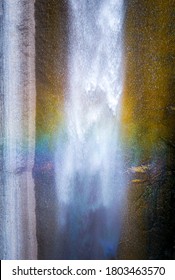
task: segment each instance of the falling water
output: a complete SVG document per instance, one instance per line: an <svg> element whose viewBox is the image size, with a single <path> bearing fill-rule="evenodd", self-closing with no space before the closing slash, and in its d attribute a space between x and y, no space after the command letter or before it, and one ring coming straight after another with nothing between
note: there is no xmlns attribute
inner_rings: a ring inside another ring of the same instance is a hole
<svg viewBox="0 0 175 280"><path fill-rule="evenodd" d="M70 18L70 32L68 66L69 71L68 82L68 88L65 99L65 106L66 118L64 126L60 129L56 157L56 169L57 191L59 206L59 212L58 217L60 258L71 259L110 259L115 257L120 233L122 205L124 194L124 182L122 174L122 156L120 138L120 112L123 81L123 49L122 42L123 8L123 0L69 0Z"/></svg>
<svg viewBox="0 0 175 280"><path fill-rule="evenodd" d="M3 204L3 209L0 204L1 213L4 217L3 222L1 226L3 234L3 248L0 254L3 259L37 259L37 253L36 226L34 182L32 175L32 170L34 163L35 139L35 102L36 98L35 87L35 40L34 1L22 0L4 0L2 8L3 18L2 41L3 56L1 58L3 61L3 76L0 80L3 84L1 98L4 115L2 125L3 129L0 133L1 135L1 145L4 151L0 155L3 165L2 169L4 173L2 178Z"/></svg>

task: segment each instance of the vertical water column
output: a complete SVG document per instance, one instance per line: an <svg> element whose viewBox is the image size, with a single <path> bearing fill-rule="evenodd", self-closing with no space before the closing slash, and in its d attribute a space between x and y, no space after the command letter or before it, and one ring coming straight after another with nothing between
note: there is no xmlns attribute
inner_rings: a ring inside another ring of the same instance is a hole
<svg viewBox="0 0 175 280"><path fill-rule="evenodd" d="M69 0L70 17L69 28L70 28L68 66L69 71L67 92L65 94L65 122L59 131L56 158L56 170L57 192L59 207L58 220L60 252L60 258L71 259L108 259L115 258L119 239L122 215L122 205L125 194L125 187L123 175L123 166L122 151L120 139L120 116L121 98L123 86L123 45L122 41L123 17L123 0L104 0L100 1L86 0Z"/></svg>
<svg viewBox="0 0 175 280"><path fill-rule="evenodd" d="M35 212L35 207L34 184L32 176L32 170L34 162L35 134L35 42L34 37L35 33L34 14L34 1L22 0L7 0L3 2L2 10L3 14L3 81L4 103L4 141L5 145L4 152L4 162L3 166L4 174L4 223L3 239L4 245L3 254L2 259L37 259L36 229Z"/></svg>
<svg viewBox="0 0 175 280"><path fill-rule="evenodd" d="M4 140L4 103L3 84L3 46L2 42L3 32L3 15L2 4L2 0L0 0L0 259L2 259L3 255L1 252L3 252L4 248L3 236L3 232L4 226L3 228L4 220L4 208L3 189L3 164L4 160L3 156Z"/></svg>

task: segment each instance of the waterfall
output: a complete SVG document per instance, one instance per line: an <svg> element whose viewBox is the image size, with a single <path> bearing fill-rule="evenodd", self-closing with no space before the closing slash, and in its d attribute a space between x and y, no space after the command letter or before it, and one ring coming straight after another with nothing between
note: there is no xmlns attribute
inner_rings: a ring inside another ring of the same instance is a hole
<svg viewBox="0 0 175 280"><path fill-rule="evenodd" d="M69 7L70 15L69 30L70 34L69 41L68 68L68 84L65 96L65 122L59 129L56 155L55 160L58 203L59 204L58 223L59 232L58 236L59 250L59 257L65 259L110 259L115 258L120 234L122 206L125 191L122 168L123 164L120 136L120 111L123 86L123 46L122 42L123 20L123 0L103 0L99 1L89 0L69 0Z"/></svg>
<svg viewBox="0 0 175 280"><path fill-rule="evenodd" d="M34 163L35 141L35 102L36 98L35 87L35 32L34 9L34 2L26 0L5 0L2 6L2 55L3 62L2 65L2 89L1 100L3 100L2 106L4 114L2 124L3 146L3 165L1 169L1 177L3 196L3 207L1 207L1 215L3 215L3 224L1 225L3 233L1 237L3 245L0 253L1 259L37 259L37 253L36 226L34 181L32 175L32 170Z"/></svg>

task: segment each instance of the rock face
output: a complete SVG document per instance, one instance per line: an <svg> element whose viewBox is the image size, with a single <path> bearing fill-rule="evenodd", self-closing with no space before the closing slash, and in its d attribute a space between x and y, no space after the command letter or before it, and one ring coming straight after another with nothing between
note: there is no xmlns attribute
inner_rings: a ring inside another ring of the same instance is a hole
<svg viewBox="0 0 175 280"><path fill-rule="evenodd" d="M37 0L35 4L36 36L36 90L37 94L36 113L36 150L34 174L36 194L36 207L37 229L38 253L38 259L57 259L59 254L58 237L58 218L56 214L58 210L58 203L56 197L54 158L55 147L54 140L58 125L64 112L63 100L64 96L64 92L66 84L68 36L68 26L67 24L68 20L67 1L63 0L51 0L49 1Z"/></svg>
<svg viewBox="0 0 175 280"><path fill-rule="evenodd" d="M1 151L1 203L1 216L3 215L1 231L1 259L36 259L37 253L35 215L35 205L34 184L32 176L32 170L34 162L35 138L35 48L34 1L23 0L19 1L4 0L0 9L0 29L1 43L0 50L2 54L0 63L1 85L0 105L1 115L1 127L0 131Z"/></svg>
<svg viewBox="0 0 175 280"><path fill-rule="evenodd" d="M119 258L124 259L170 259L174 258L174 239L175 241L174 228L175 224L174 219L175 197L174 178L174 166L175 160L174 156L175 140L174 106L175 102L174 93L174 69L175 47L174 41L175 37L172 31L174 27L174 1L169 0L165 1L156 0L153 2L142 0L143 1L132 0L127 1L125 37L126 55L126 85L124 99L123 122L124 135L128 137L126 141L126 162L128 162L130 183L128 198L128 208L126 216L124 229L122 234Z"/></svg>

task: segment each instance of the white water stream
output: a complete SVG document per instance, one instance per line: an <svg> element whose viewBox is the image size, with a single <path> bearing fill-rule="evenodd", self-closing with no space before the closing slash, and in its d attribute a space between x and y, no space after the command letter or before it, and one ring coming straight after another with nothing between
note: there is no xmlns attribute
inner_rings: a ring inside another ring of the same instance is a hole
<svg viewBox="0 0 175 280"><path fill-rule="evenodd" d="M70 18L69 28L70 32L68 66L69 71L68 82L68 88L65 98L65 109L66 117L64 126L60 130L56 155L56 171L57 191L59 207L58 219L60 251L60 258L79 259L109 259L115 257L120 234L122 206L125 191L123 175L123 167L122 152L120 140L120 111L123 86L123 45L122 41L123 31L123 0L69 0Z"/></svg>

